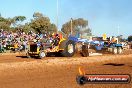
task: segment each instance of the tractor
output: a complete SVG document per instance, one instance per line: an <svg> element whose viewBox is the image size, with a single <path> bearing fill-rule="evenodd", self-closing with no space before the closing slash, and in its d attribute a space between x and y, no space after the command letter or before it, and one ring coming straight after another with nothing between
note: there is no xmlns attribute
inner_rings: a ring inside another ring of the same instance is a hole
<svg viewBox="0 0 132 88"><path fill-rule="evenodd" d="M108 38L107 40L101 40L103 39L99 40L93 41L95 40L85 42L82 44L82 48L81 52L84 57L90 56L89 55L89 53L97 52L106 53L106 52L114 54L122 54L123 53L123 49L122 44L120 44L119 45L118 40L116 37L114 41L111 41L113 40Z"/></svg>
<svg viewBox="0 0 132 88"><path fill-rule="evenodd" d="M48 43L50 42L44 42L45 43L38 41L40 42L32 43L34 42L30 43L29 42L29 47L27 53L27 57L29 58L33 56L40 58L42 58L47 57L45 56L49 53L59 53L59 55L61 55L65 57L72 57L75 53L75 47L76 39L75 37L71 37L70 35L70 37L66 39L64 38L59 38L61 37L55 38L51 41L53 42ZM57 36L59 36L58 34ZM49 39L47 40L49 41Z"/></svg>

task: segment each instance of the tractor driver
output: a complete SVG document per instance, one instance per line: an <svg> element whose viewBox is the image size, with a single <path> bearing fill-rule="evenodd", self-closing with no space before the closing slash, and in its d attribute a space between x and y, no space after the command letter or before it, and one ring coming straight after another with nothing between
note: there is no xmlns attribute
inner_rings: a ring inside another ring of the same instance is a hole
<svg viewBox="0 0 132 88"><path fill-rule="evenodd" d="M54 46L58 46L59 44L60 39L59 34L56 34L54 39L53 44Z"/></svg>

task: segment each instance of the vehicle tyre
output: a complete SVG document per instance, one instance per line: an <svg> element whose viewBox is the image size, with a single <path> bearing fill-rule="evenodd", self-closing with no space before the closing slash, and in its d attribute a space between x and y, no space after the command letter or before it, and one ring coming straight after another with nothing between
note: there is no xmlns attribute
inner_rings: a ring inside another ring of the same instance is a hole
<svg viewBox="0 0 132 88"><path fill-rule="evenodd" d="M120 47L118 47L117 52L118 54L122 54L123 53L123 49Z"/></svg>
<svg viewBox="0 0 132 88"><path fill-rule="evenodd" d="M30 54L27 52L26 54L27 58L31 58Z"/></svg>
<svg viewBox="0 0 132 88"><path fill-rule="evenodd" d="M41 59L45 57L46 57L46 53L43 51L42 50L39 54L39 58Z"/></svg>
<svg viewBox="0 0 132 88"><path fill-rule="evenodd" d="M113 50L113 54L117 54L118 52L117 51L117 47L114 47Z"/></svg>
<svg viewBox="0 0 132 88"><path fill-rule="evenodd" d="M75 53L75 43L71 40L69 40L64 46L64 50L61 52L62 56L68 57L72 57Z"/></svg>

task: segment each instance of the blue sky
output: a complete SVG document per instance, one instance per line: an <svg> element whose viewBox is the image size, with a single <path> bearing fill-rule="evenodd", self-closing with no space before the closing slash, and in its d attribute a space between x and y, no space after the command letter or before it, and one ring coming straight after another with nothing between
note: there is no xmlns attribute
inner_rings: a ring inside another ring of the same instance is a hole
<svg viewBox="0 0 132 88"><path fill-rule="evenodd" d="M59 0L59 29L61 29L62 24L63 24L71 19L69 18L74 18L72 19L79 18L83 18L89 21L89 27L91 28L94 35L102 36L103 33L105 33L109 36L115 35L114 36L118 35L118 33L124 35L125 37L132 34L131 30L132 28L132 10L131 12L132 6L132 0ZM57 16L56 17L57 12L56 7L57 0L1 0L0 3L0 12L2 16L7 17L13 17L19 15L23 15L27 17L27 21L30 21L34 12L40 12L47 16L52 20L50 21L56 24L56 20ZM118 31L119 28L119 33Z"/></svg>

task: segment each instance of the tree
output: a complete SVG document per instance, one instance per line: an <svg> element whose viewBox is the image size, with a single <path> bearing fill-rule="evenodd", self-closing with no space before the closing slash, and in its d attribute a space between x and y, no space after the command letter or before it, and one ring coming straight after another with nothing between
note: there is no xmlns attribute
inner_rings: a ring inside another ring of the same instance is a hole
<svg viewBox="0 0 132 88"><path fill-rule="evenodd" d="M38 12L36 12L33 14L33 18L39 18L43 17L43 14Z"/></svg>
<svg viewBox="0 0 132 88"><path fill-rule="evenodd" d="M21 22L27 19L26 18L25 16L16 16L14 17L15 21L19 22L17 21Z"/></svg>
<svg viewBox="0 0 132 88"><path fill-rule="evenodd" d="M31 29L32 27L36 32L43 33L52 33L56 31L57 29L56 25L51 23L49 17L44 16L42 13L36 12L38 13L34 13L33 16L34 19L32 19L30 25L31 25Z"/></svg>
<svg viewBox="0 0 132 88"><path fill-rule="evenodd" d="M21 24L21 22L22 22L27 19L26 18L25 16L16 16L11 20L15 27L16 26L17 26Z"/></svg>
<svg viewBox="0 0 132 88"><path fill-rule="evenodd" d="M42 17L35 19L31 21L31 27L37 31L38 33L39 31L39 33L43 31L43 32L47 32L50 25L50 21L48 17Z"/></svg>
<svg viewBox="0 0 132 88"><path fill-rule="evenodd" d="M55 24L50 24L49 31L48 29L50 35L51 34L52 34L57 32L57 28Z"/></svg>
<svg viewBox="0 0 132 88"><path fill-rule="evenodd" d="M1 15L0 18L0 29L9 30L9 29L11 25L11 23L10 19L2 17Z"/></svg>
<svg viewBox="0 0 132 88"><path fill-rule="evenodd" d="M86 28L83 32L83 33L87 33L87 36L91 36L92 34L92 32L90 28Z"/></svg>
<svg viewBox="0 0 132 88"><path fill-rule="evenodd" d="M25 25L23 25L23 31L27 33L29 32L31 28L29 24L30 23L25 23Z"/></svg>
<svg viewBox="0 0 132 88"><path fill-rule="evenodd" d="M132 35L131 35L129 36L128 37L128 42L132 42Z"/></svg>
<svg viewBox="0 0 132 88"><path fill-rule="evenodd" d="M76 19L73 19L72 22L72 27L73 35L76 35L77 33L81 33L86 31L87 32L90 34L91 34L91 29L87 28L88 26L88 21L83 19L84 18L80 18ZM63 28L60 30L66 34L70 34L71 30L71 21L67 22L61 27Z"/></svg>
<svg viewBox="0 0 132 88"><path fill-rule="evenodd" d="M41 33L47 33L51 34L55 32L56 34L57 29L56 25L50 22L50 21L49 17L44 16L42 13L37 12L33 14L33 19L31 19L31 22L27 23L26 22L23 26L22 22L27 19L26 18L25 16L16 16L12 18L5 18L1 16L1 13L0 16L0 29L2 29L10 31L10 30L15 32L17 28L18 29L23 29L22 31L26 32L30 32L28 31L30 30Z"/></svg>
<svg viewBox="0 0 132 88"><path fill-rule="evenodd" d="M25 16L16 16L12 18L8 18L9 21L11 25L9 26L11 26L10 29L11 31L12 29L15 33L16 29L21 29L19 28L23 29L23 27L22 22L27 19L26 18Z"/></svg>

